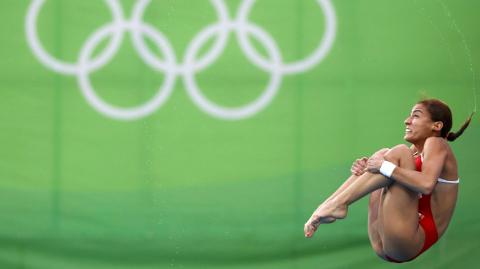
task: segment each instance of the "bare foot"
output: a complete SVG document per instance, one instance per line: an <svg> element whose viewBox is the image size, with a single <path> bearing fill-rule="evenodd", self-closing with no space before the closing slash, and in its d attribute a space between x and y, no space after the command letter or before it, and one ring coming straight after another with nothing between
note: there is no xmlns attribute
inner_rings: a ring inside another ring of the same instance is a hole
<svg viewBox="0 0 480 269"><path fill-rule="evenodd" d="M342 219L346 217L348 209L346 205L339 204L332 200L319 206L314 212L310 218L306 223L304 227L304 232L306 237L312 237L314 233L317 229L320 224L328 224L333 222L338 219Z"/></svg>

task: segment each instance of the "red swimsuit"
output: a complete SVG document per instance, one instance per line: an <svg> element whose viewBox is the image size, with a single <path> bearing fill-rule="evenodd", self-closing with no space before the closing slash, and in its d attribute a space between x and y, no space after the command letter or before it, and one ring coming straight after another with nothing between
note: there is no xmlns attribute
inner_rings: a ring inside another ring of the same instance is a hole
<svg viewBox="0 0 480 269"><path fill-rule="evenodd" d="M432 246L438 239L438 234L433 215L431 209L431 204L430 202L431 198L431 194L427 195L422 195L419 199L418 206L419 220L419 224L424 231L425 235L425 239L424 244L420 252L412 258L407 261L411 261L420 255ZM416 169L417 171L421 172L422 166L422 161L420 156L415 157ZM406 262L406 261L397 261L387 256L386 255L387 260L391 262L399 263Z"/></svg>

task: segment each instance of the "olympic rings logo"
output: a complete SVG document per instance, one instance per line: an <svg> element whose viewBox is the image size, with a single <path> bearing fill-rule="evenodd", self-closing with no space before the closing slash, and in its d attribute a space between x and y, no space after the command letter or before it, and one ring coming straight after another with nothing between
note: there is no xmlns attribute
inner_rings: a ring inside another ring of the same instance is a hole
<svg viewBox="0 0 480 269"><path fill-rule="evenodd" d="M230 18L224 0L210 0L218 16L218 21L203 28L189 43L182 62L177 60L173 49L168 39L162 32L143 21L143 15L151 0L138 0L134 5L131 18L125 19L119 0L104 0L112 13L112 21L100 27L87 38L80 51L77 62L71 63L54 58L44 49L38 37L36 26L37 18L45 0L32 0L27 12L26 21L26 33L28 43L34 54L43 65L57 73L76 76L81 92L92 107L105 116L120 120L132 120L144 117L152 113L164 104L173 91L177 76L181 76L188 94L194 103L203 111L214 117L227 120L234 120L248 118L263 109L272 101L280 86L283 76L303 72L318 64L328 53L335 39L336 25L335 13L330 0L316 0L325 17L325 31L319 45L307 58L289 63L284 63L277 45L273 38L259 26L247 20L255 0L243 0L234 19ZM234 32L243 53L257 67L270 74L268 85L257 99L241 107L225 107L211 101L203 94L195 78L195 74L206 68L218 59L225 48L231 32ZM104 66L114 57L122 42L125 32L131 32L131 40L137 53L146 64L157 72L162 72L165 76L163 83L151 100L140 105L128 108L111 105L97 95L88 75ZM143 36L147 36L151 40L161 49L164 59L159 59L146 45ZM256 38L267 50L268 59L259 54L250 42L249 36ZM211 38L215 38L212 48L200 58L198 54L203 45ZM105 49L95 57L92 56L96 48L105 38L110 38Z"/></svg>

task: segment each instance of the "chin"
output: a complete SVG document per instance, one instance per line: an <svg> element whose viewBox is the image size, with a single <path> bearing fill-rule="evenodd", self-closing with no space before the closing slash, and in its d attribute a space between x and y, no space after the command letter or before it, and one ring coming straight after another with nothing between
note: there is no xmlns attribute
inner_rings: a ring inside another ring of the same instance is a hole
<svg viewBox="0 0 480 269"><path fill-rule="evenodd" d="M408 135L407 133L404 137L404 140L408 142L413 144L414 141L413 141L412 137L408 136Z"/></svg>

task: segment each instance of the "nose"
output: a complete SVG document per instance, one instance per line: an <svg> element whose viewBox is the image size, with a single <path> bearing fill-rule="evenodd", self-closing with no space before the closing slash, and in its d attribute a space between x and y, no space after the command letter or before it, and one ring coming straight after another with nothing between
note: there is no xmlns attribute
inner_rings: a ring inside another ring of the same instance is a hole
<svg viewBox="0 0 480 269"><path fill-rule="evenodd" d="M409 125L411 124L411 117L409 116L405 119L404 124L408 126Z"/></svg>

